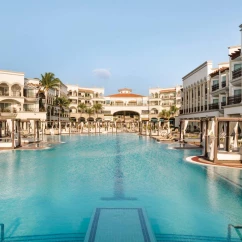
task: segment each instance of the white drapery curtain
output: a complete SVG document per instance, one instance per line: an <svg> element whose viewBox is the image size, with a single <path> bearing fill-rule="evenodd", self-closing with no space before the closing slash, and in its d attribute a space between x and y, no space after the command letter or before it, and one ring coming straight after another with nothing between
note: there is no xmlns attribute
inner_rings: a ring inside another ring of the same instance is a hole
<svg viewBox="0 0 242 242"><path fill-rule="evenodd" d="M238 122L236 122L234 129L234 142L233 147L237 149L238 145Z"/></svg>
<svg viewBox="0 0 242 242"><path fill-rule="evenodd" d="M186 120L185 119L184 125L184 127L183 130L185 136L187 125L188 127L188 122L190 121Z"/></svg>
<svg viewBox="0 0 242 242"><path fill-rule="evenodd" d="M234 148L235 141L234 143L235 131L237 122L229 122L229 137L230 135L229 140L229 146L230 148Z"/></svg>
<svg viewBox="0 0 242 242"><path fill-rule="evenodd" d="M208 128L209 144L208 149L209 147L209 159L212 160L214 159L214 149L215 135L214 137L215 131L215 121L213 120L214 121L209 121Z"/></svg>

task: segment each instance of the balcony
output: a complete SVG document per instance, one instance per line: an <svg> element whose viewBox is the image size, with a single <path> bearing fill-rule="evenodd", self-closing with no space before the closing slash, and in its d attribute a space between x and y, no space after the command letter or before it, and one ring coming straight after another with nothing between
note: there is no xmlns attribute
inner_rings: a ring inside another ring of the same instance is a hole
<svg viewBox="0 0 242 242"><path fill-rule="evenodd" d="M221 84L222 88L226 87L226 81L222 81Z"/></svg>
<svg viewBox="0 0 242 242"><path fill-rule="evenodd" d="M162 106L166 107L170 106L170 103L162 103Z"/></svg>
<svg viewBox="0 0 242 242"><path fill-rule="evenodd" d="M212 86L212 91L215 91L219 89L219 84L216 84Z"/></svg>
<svg viewBox="0 0 242 242"><path fill-rule="evenodd" d="M227 106L226 105L226 101L222 102L221 103L221 107Z"/></svg>
<svg viewBox="0 0 242 242"><path fill-rule="evenodd" d="M241 103L241 95L234 95L236 96L232 96L228 97L227 101L227 105L237 104Z"/></svg>
<svg viewBox="0 0 242 242"><path fill-rule="evenodd" d="M219 109L219 103L212 103L214 104L209 104L209 110L215 110Z"/></svg>
<svg viewBox="0 0 242 242"><path fill-rule="evenodd" d="M239 69L232 71L232 79L235 79L242 76L242 68L239 68Z"/></svg>
<svg viewBox="0 0 242 242"><path fill-rule="evenodd" d="M9 92L1 92L0 90L0 96L9 96Z"/></svg>

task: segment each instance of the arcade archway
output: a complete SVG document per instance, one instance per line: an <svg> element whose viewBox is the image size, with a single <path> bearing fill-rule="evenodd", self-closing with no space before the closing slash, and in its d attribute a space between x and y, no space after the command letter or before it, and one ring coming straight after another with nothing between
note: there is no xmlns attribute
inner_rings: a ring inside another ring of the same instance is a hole
<svg viewBox="0 0 242 242"><path fill-rule="evenodd" d="M132 111L118 111L113 114L114 120L122 122L128 122L139 121L140 119L140 114L138 112Z"/></svg>

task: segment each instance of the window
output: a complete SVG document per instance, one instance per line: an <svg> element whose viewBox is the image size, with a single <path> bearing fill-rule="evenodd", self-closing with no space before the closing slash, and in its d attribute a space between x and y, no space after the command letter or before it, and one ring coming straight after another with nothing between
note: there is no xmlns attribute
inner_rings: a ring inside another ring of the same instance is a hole
<svg viewBox="0 0 242 242"><path fill-rule="evenodd" d="M234 90L234 96L238 96L241 95L241 89L237 89L239 90Z"/></svg>
<svg viewBox="0 0 242 242"><path fill-rule="evenodd" d="M220 82L218 80L213 80L213 85L216 85Z"/></svg>
<svg viewBox="0 0 242 242"><path fill-rule="evenodd" d="M106 100L106 104L110 104L110 100Z"/></svg>
<svg viewBox="0 0 242 242"><path fill-rule="evenodd" d="M217 104L219 101L219 99L213 99L213 104Z"/></svg>
<svg viewBox="0 0 242 242"><path fill-rule="evenodd" d="M222 76L222 82L226 81L226 75L224 76Z"/></svg>
<svg viewBox="0 0 242 242"><path fill-rule="evenodd" d="M234 64L234 70L237 70L242 67L242 66L241 62L240 64Z"/></svg>
<svg viewBox="0 0 242 242"><path fill-rule="evenodd" d="M226 97L224 95L222 98L222 102L226 102Z"/></svg>

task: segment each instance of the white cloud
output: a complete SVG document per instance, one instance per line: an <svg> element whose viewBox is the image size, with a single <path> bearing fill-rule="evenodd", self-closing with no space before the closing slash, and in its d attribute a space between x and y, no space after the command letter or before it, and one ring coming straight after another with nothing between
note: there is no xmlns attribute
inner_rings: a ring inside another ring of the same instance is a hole
<svg viewBox="0 0 242 242"><path fill-rule="evenodd" d="M109 79L111 76L111 72L107 69L101 68L97 68L99 69L95 69L92 71L95 76L101 79Z"/></svg>

